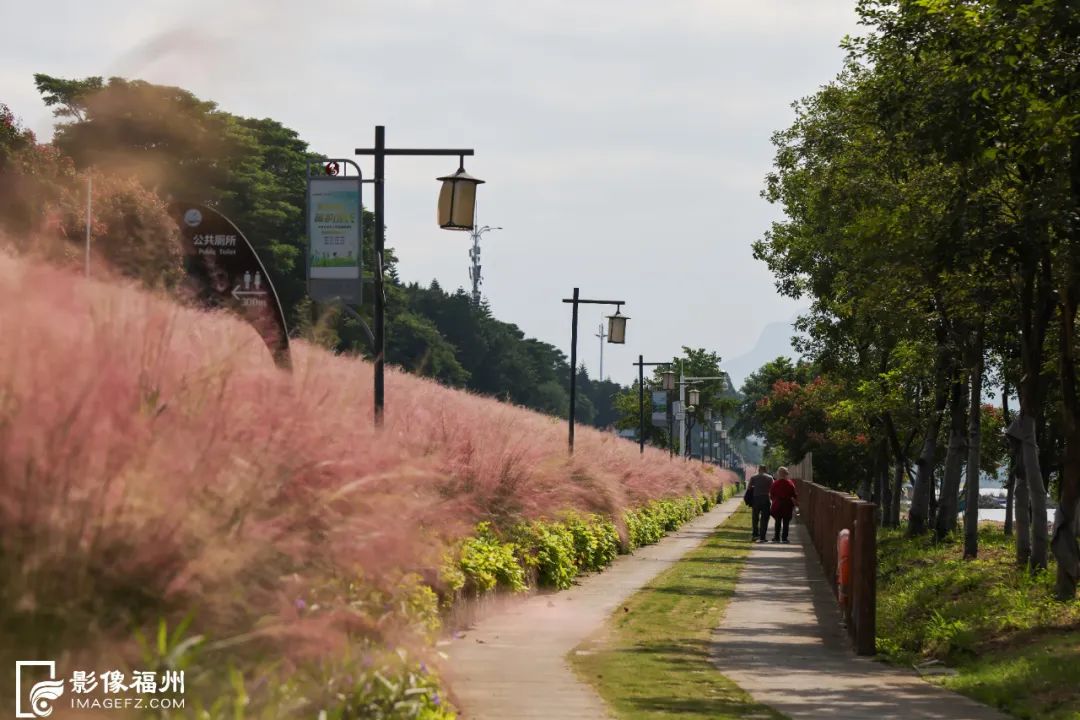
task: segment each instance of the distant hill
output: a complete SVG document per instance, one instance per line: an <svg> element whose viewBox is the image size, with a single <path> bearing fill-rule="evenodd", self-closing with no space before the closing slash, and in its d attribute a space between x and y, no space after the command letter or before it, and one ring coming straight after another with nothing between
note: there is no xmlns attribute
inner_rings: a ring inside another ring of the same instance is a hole
<svg viewBox="0 0 1080 720"><path fill-rule="evenodd" d="M755 346L748 352L724 362L723 367L730 375L735 388L740 388L748 375L770 360L782 355L795 359L798 354L791 348L791 339L796 333L793 326L794 318L790 321L770 323L764 327Z"/></svg>

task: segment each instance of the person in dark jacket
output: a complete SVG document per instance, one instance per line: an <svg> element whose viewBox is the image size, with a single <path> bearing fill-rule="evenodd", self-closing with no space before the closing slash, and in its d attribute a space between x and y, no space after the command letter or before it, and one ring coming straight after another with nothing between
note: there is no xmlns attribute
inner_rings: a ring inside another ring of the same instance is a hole
<svg viewBox="0 0 1080 720"><path fill-rule="evenodd" d="M752 534L751 541L766 542L767 531L770 509L770 489L773 483L773 477L767 473L765 465L759 465L758 473L751 477L749 483L749 491L751 495L752 517Z"/></svg>
<svg viewBox="0 0 1080 720"><path fill-rule="evenodd" d="M770 513L775 520L774 536L772 542L778 542L789 543L789 526L794 510L798 503L797 489L786 468L782 467L778 469L776 478L770 487L769 496L771 503Z"/></svg>

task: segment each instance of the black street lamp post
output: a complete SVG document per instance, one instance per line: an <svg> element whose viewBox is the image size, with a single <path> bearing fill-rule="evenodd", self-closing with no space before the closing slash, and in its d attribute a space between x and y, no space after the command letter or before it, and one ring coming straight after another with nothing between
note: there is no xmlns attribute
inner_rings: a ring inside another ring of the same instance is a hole
<svg viewBox="0 0 1080 720"><path fill-rule="evenodd" d="M578 321L578 304L616 305L617 309L615 314L608 317L608 342L614 344L625 344L625 328L628 317L620 314L621 306L626 301L581 299L579 293L579 288L575 287L571 299L563 299L562 302L572 304L571 356L570 361L569 435L568 439L569 451L572 455L574 448L576 404L576 372Z"/></svg>
<svg viewBox="0 0 1080 720"><path fill-rule="evenodd" d="M671 364L666 362L643 362L643 356L639 354L639 360L634 365L638 367L639 371L639 440L640 454L644 453L645 440L644 389L644 367L649 366L665 366Z"/></svg>
<svg viewBox="0 0 1080 720"><path fill-rule="evenodd" d="M437 179L443 182L438 204L439 225L445 229L469 231L474 229L475 187L483 181L466 174L463 167L463 157L475 155L473 149L443 149L387 148L385 144L385 126L375 126L374 148L356 148L355 155L370 155L374 157L374 205L373 209L375 230L374 245L375 260L374 277L374 410L375 424L380 427L383 423L384 397L385 324L384 256L385 234L384 209L385 177L385 156L459 156L459 168L454 174Z"/></svg>

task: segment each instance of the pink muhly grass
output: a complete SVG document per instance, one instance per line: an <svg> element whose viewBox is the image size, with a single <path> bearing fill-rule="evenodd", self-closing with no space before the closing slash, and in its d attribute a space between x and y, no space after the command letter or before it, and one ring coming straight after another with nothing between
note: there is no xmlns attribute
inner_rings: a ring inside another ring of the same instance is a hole
<svg viewBox="0 0 1080 720"><path fill-rule="evenodd" d="M292 374L279 371L253 329L227 314L198 312L126 285L88 281L65 270L0 254L0 534L0 626L19 630L9 648L16 655L47 653L126 636L132 626L195 612L199 631L220 638L249 634L254 645L266 644L299 658L356 632L390 639L397 633L392 617L363 604L347 605L350 584L374 588L390 598L407 572L432 575L447 547L480 520L502 522L547 517L572 508L615 515L653 498L712 492L734 478L649 448L642 459L635 444L585 427L578 428L577 454L568 458L563 421L392 370L387 375L387 426L379 433L372 423L371 365L294 342Z"/></svg>

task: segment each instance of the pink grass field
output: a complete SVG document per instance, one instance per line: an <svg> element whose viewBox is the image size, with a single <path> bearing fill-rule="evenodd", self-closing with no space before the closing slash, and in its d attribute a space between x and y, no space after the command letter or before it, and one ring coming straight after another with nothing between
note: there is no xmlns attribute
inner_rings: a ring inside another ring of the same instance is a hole
<svg viewBox="0 0 1080 720"><path fill-rule="evenodd" d="M469 533L477 520L545 517L570 508L614 514L653 498L712 492L735 477L649 449L642 459L635 444L588 428L579 428L575 457L566 455L566 422L391 370L387 378L386 428L378 432L372 422L372 368L368 363L295 342L292 374L277 369L255 331L229 315L200 313L127 285L90 281L62 269L0 253L0 608L0 633L16 641L3 643L14 657L130 652L131 629L194 614L197 629L217 639L256 636L286 657L304 657L344 643L349 632L359 631L389 641L395 630L325 592L345 580L391 591L405 572L431 573L451 541Z"/></svg>

